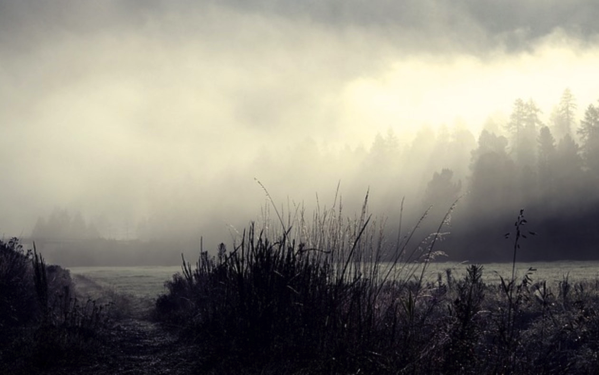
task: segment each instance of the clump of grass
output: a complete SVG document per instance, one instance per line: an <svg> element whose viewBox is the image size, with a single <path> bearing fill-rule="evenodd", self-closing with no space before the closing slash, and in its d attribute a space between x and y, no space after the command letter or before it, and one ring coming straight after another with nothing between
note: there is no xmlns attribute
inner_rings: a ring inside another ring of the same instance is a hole
<svg viewBox="0 0 599 375"><path fill-rule="evenodd" d="M449 373L457 373L464 370L469 367L473 367L473 355L475 351L479 346L482 335L480 322L487 314L482 310L482 306L485 296L485 286L482 280L483 270L483 265L470 265L467 270L467 274L464 280L458 281L455 286L456 298L448 307L450 322L446 352L444 360L444 372Z"/></svg>
<svg viewBox="0 0 599 375"><path fill-rule="evenodd" d="M210 343L204 354L211 358L236 358L235 363L264 364L279 358L281 362L294 363L300 368L308 362L313 370L330 372L363 371L385 371L395 368L409 368L421 361L421 353L431 349L435 341L429 339L437 333L429 319L440 312L444 288L424 285L424 277L413 264L406 267L406 278L393 276L399 257L407 254L413 230L398 244L389 245L384 242L383 228L367 211L367 196L360 215L352 220L345 219L337 207L314 214L312 226L307 223L302 212L298 214L294 227L283 222L282 216L277 210L281 231L273 242L265 233L270 229L257 230L254 224L244 231L240 243L229 252L222 244L217 257L212 257L203 251L194 269L184 258L182 272L166 283L169 292L157 299L156 314L159 319L182 327L186 336ZM416 244L409 255L413 262L418 251L426 261L419 263L423 271L434 255L435 236L427 244ZM382 259L396 259L390 268Z"/></svg>

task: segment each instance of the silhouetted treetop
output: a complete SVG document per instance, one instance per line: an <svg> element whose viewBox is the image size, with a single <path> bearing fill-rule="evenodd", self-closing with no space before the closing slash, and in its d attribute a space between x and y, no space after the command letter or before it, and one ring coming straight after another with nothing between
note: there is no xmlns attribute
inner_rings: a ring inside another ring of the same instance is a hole
<svg viewBox="0 0 599 375"><path fill-rule="evenodd" d="M450 206L460 195L462 185L460 180L456 182L452 181L453 175L454 174L452 170L445 168L438 172L434 172L432 179L429 182L425 191L424 204L425 208L432 206L442 210L447 210Z"/></svg>
<svg viewBox="0 0 599 375"><path fill-rule="evenodd" d="M550 196L554 193L554 183L556 155L557 152L555 140L548 126L544 126L539 130L538 143L538 151L537 166L538 180L540 189L539 189L543 199L544 199Z"/></svg>
<svg viewBox="0 0 599 375"><path fill-rule="evenodd" d="M536 151L536 145L537 127L542 126L542 123L539 118L540 110L531 98L526 104L522 99L517 99L514 104L512 113L510 117L510 121L506 124L506 129L510 135L510 142L511 154L515 156L515 161L522 166L531 166L535 165Z"/></svg>
<svg viewBox="0 0 599 375"><path fill-rule="evenodd" d="M590 104L585 112L584 118L581 122L578 132L582 143L581 147L584 164L594 175L599 176L599 109L595 106Z"/></svg>
<svg viewBox="0 0 599 375"><path fill-rule="evenodd" d="M487 154L492 153L499 155L502 157L506 156L506 150L508 143L507 139L502 136L498 136L494 133L491 133L486 130L483 130L480 135L478 141L478 147L471 152L471 169L474 169L474 166L480 157Z"/></svg>
<svg viewBox="0 0 599 375"><path fill-rule="evenodd" d="M551 120L552 124L552 129L556 137L560 139L567 135L571 135L575 122L577 105L574 97L570 90L566 88L563 93L559 104L554 109Z"/></svg>
<svg viewBox="0 0 599 375"><path fill-rule="evenodd" d="M84 239L99 238L100 235L96 227L92 224L88 225L80 212L76 212L72 217L66 209L59 209L57 208L52 211L48 219L39 216L32 232L32 237L35 239L70 240L75 239Z"/></svg>

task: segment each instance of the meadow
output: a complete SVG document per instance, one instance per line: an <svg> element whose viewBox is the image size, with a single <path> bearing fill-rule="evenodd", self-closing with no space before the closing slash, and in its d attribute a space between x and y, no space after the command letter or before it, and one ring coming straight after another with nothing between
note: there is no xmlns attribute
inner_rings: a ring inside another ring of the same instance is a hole
<svg viewBox="0 0 599 375"><path fill-rule="evenodd" d="M182 266L142 266L138 267L70 267L71 275L83 275L93 280L103 286L111 288L118 292L142 298L154 298L166 292L165 282L171 279L173 275L182 271ZM545 281L551 285L556 286L566 278L572 282L588 280L599 280L599 261L559 261L555 262L530 262L517 264L517 271L521 277L531 268L535 270L531 275L533 281ZM456 279L463 279L467 273L468 263L459 262L435 262L428 265L425 277L427 281L437 281L439 274L445 279L448 269ZM508 275L511 271L512 263L483 263L484 268L483 281L490 284L499 284L501 275ZM423 265L415 263L413 267L420 267ZM383 269L388 265L382 264Z"/></svg>
<svg viewBox="0 0 599 375"><path fill-rule="evenodd" d="M103 287L110 288L117 292L142 298L150 298L154 299L159 295L166 292L165 282L171 278L173 274L181 271L181 266L142 266L140 267L73 267L69 268L73 276L80 275L89 278Z"/></svg>

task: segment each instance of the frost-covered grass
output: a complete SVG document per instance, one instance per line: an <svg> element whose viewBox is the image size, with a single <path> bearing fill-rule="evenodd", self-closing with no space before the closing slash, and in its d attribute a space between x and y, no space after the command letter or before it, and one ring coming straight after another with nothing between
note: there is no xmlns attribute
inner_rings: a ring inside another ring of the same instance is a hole
<svg viewBox="0 0 599 375"><path fill-rule="evenodd" d="M102 287L114 289L116 292L135 296L136 297L154 299L159 295L166 291L164 284L173 274L181 270L181 266L146 266L132 267L129 266L125 267L73 267L69 268L73 276L83 276L92 280Z"/></svg>
<svg viewBox="0 0 599 375"><path fill-rule="evenodd" d="M157 296L166 292L165 282L174 274L181 271L181 266L145 266L131 267L70 267L71 275L75 277L80 275L91 279L102 287L112 289L118 293L127 294L140 298L153 299ZM599 279L599 261L556 261L554 262L522 262L517 264L517 272L520 279L530 268L537 270L532 274L533 280L545 280L549 286L555 287L566 277L572 282L578 282ZM469 263L465 262L458 262L446 261L429 263L425 276L425 281L432 282L437 280L439 274L445 277L448 269L454 279L461 279L466 276ZM485 271L482 276L483 280L486 284L496 284L500 282L499 275L509 275L511 270L512 263L484 263ZM391 263L381 262L381 268L389 267Z"/></svg>

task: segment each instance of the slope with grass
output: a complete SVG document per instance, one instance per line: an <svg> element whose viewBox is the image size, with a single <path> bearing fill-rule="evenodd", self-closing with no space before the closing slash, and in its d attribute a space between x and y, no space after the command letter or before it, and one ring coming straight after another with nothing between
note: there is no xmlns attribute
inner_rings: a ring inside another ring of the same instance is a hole
<svg viewBox="0 0 599 375"><path fill-rule="evenodd" d="M69 271L55 265L46 265L42 257L35 251L25 251L16 238L6 243L0 241L0 338L0 374L176 374L193 374L192 345L183 343L172 333L150 319L151 305L146 300L119 293L101 286L93 280L80 275L71 276Z"/></svg>

